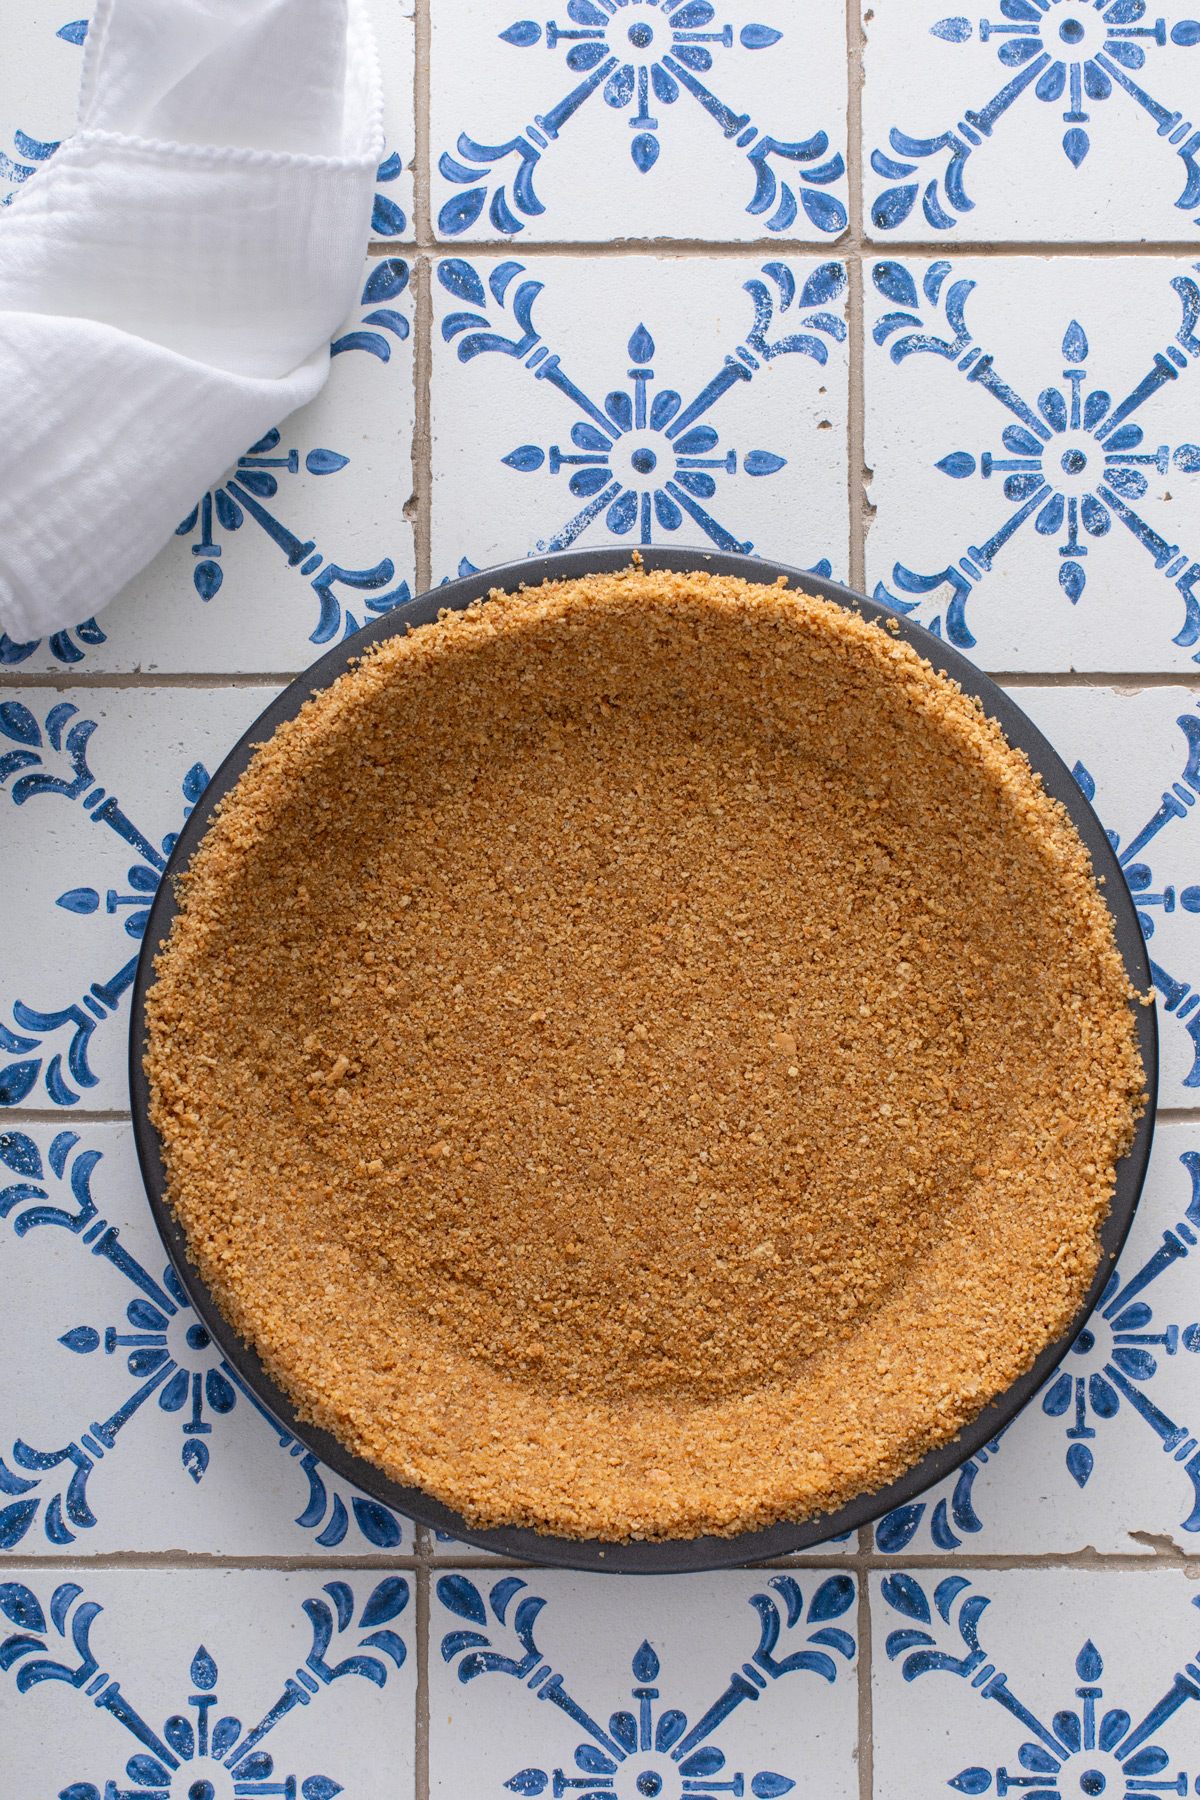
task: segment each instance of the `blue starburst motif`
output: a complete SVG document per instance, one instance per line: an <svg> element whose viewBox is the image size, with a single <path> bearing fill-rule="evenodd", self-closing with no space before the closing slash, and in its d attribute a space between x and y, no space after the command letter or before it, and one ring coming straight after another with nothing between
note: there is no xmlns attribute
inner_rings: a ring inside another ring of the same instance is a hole
<svg viewBox="0 0 1200 1800"><path fill-rule="evenodd" d="M79 1598L85 1591L76 1581L57 1585L46 1608L32 1588L16 1581L0 1585L0 1611L17 1630L0 1644L0 1670L16 1669L15 1684L19 1696L45 1681L61 1682L118 1723L138 1747L124 1765L130 1789L120 1791L112 1777L103 1784L79 1779L60 1791L59 1800L149 1800L214 1800L231 1792L239 1800L281 1799L332 1800L344 1785L322 1773L276 1779L275 1755L261 1747L298 1706L309 1707L338 1679L355 1676L383 1689L388 1677L388 1661L402 1667L408 1653L404 1640L391 1625L408 1603L409 1587L404 1577L390 1575L373 1588L358 1614L354 1590L346 1580L334 1580L322 1587L331 1602L315 1597L301 1603L312 1632L312 1647L303 1665L284 1679L280 1696L262 1718L248 1728L237 1715L223 1712L217 1689L219 1665L202 1643L192 1656L181 1707L156 1728L108 1673L102 1672L89 1640L102 1604ZM332 1665L327 1658L335 1633L350 1633L351 1652ZM60 1661L55 1637L65 1640L69 1632L77 1662Z"/></svg>
<svg viewBox="0 0 1200 1800"><path fill-rule="evenodd" d="M844 320L827 311L810 312L800 321L807 330L772 338L774 314L788 310L796 295L796 278L782 262L763 265L775 288L756 278L742 285L754 308L754 322L745 340L688 402L674 389L655 386L655 341L644 324L638 324L627 343L631 366L623 372L622 383L598 402L570 377L559 355L549 353L532 321L532 308L544 284L529 279L515 287L510 309L521 336L502 336L481 311L454 311L442 318L441 331L446 343L458 339L457 356L466 364L482 353L501 353L521 359L536 381L550 383L578 413L568 445L523 443L500 458L520 474L561 479L574 500L586 502L551 536L536 543L540 553L567 548L602 514L607 530L619 538L637 532L640 544L679 530L687 516L717 548L748 554L754 544L739 539L702 504L716 496L720 479L769 477L784 467L787 459L770 450L722 448L718 429L702 419L731 389L750 381L768 362L784 354L804 354L824 366L828 356L826 337L842 342L847 334ZM479 309L488 305L483 280L472 265L456 257L438 264L439 282L455 298ZM799 297L801 310L835 300L847 285L844 266L827 262L811 273ZM505 261L490 271L488 284L496 309L508 308L508 291L524 265ZM813 572L829 575L830 564L822 561Z"/></svg>
<svg viewBox="0 0 1200 1800"><path fill-rule="evenodd" d="M604 0L567 0L565 25L520 19L498 35L515 50L530 51L542 43L580 81L521 133L501 144L482 144L464 132L457 140L457 156L444 151L437 166L444 179L466 190L446 201L438 215L439 232L455 237L475 223L487 205L491 171L511 157L516 158L511 207L503 183L494 187L487 215L496 232L510 236L524 229L522 219L540 216L546 210L534 187L535 168L579 110L598 93L615 115L624 115L632 136L626 140L635 168L647 175L658 160L665 113L685 95L705 110L726 141L745 151L756 181L747 209L775 233L791 229L801 205L812 224L825 233L841 232L848 220L844 204L825 189L845 176L845 163L840 151L828 159L829 139L823 130L801 141L783 141L762 133L749 115L726 104L704 83L718 58L770 50L784 34L768 25L750 22L739 28L720 20L708 0L636 0ZM797 166L796 189L778 177L769 159L773 156Z"/></svg>
<svg viewBox="0 0 1200 1800"><path fill-rule="evenodd" d="M1032 404L997 370L995 357L974 341L964 313L974 280L952 280L951 262L934 261L923 276L923 295L930 311L943 310L948 333L944 337L923 325L914 278L900 262L880 261L872 270L874 287L892 307L876 320L871 335L897 365L913 354L932 354L951 362L969 384L977 384L1015 419L999 434L1004 452L952 450L935 465L951 480L996 479L1012 509L983 544L972 544L956 564L926 575L896 563L892 575L900 596L878 583L875 597L907 613L920 603L901 596L927 594L947 583L953 592L945 612L945 634L956 646L969 649L977 642L966 621L967 597L994 567L1008 543L1027 523L1048 544L1056 543L1057 582L1070 603L1077 604L1087 584L1084 561L1116 521L1131 533L1183 598L1186 617L1174 643L1188 647L1200 640L1200 564L1154 529L1133 507L1149 488L1144 467L1190 475L1200 471L1200 445L1144 445L1144 428L1131 417L1165 386L1181 378L1200 355L1200 288L1190 275L1172 279L1183 313L1176 341L1155 352L1147 374L1118 402L1091 377L1087 336L1078 321L1069 321L1062 340L1063 386L1046 386ZM940 614L928 628L942 636Z"/></svg>
<svg viewBox="0 0 1200 1800"><path fill-rule="evenodd" d="M81 1147L78 1133L58 1132L44 1158L36 1142L24 1132L0 1133L0 1181L9 1180L0 1190L0 1219L8 1221L17 1240L44 1229L58 1230L115 1275L121 1299L109 1320L76 1322L56 1337L58 1356L100 1357L115 1389L112 1410L102 1419L93 1419L70 1442L44 1450L20 1435L0 1463L0 1550L15 1550L40 1520L47 1542L62 1549L99 1521L88 1492L89 1479L99 1463L120 1453L122 1430L153 1399L163 1428L179 1434L181 1467L198 1484L210 1466L215 1422L232 1413L241 1398L260 1415L280 1447L299 1459L309 1485L309 1500L295 1523L313 1532L322 1548L334 1548L346 1538L352 1518L368 1544L394 1550L402 1541L402 1523L388 1508L361 1495L329 1492L318 1461L268 1414L231 1365L218 1355L170 1266L156 1279L122 1241L120 1228L101 1215L90 1189L103 1152Z"/></svg>
<svg viewBox="0 0 1200 1800"><path fill-rule="evenodd" d="M874 172L892 184L878 192L870 211L878 231L895 230L908 218L921 191L920 179L912 181L922 159L945 155L944 206L937 177L925 184L921 210L932 228L949 231L974 205L964 185L970 155L979 153L1004 115L1029 88L1042 103L1064 106L1063 153L1077 169L1089 152L1090 107L1107 100L1117 86L1152 119L1158 134L1174 146L1184 165L1183 190L1174 205L1186 212L1200 204L1200 135L1182 113L1160 103L1134 77L1146 64L1147 54L1188 52L1200 42L1200 21L1182 19L1168 29L1163 17L1144 24L1144 0L1000 0L1000 20L979 19L977 36L983 45L995 41L997 58L1006 71L1014 71L985 105L966 109L956 126L929 138L916 138L894 127L889 134L889 153L877 148L870 158ZM932 36L953 44L967 44L976 28L968 17L953 15L932 25Z"/></svg>
<svg viewBox="0 0 1200 1800"><path fill-rule="evenodd" d="M910 1574L898 1573L884 1579L881 1592L887 1607L905 1621L885 1638L888 1660L899 1660L905 1683L935 1673L966 1680L982 1700L997 1703L1028 1736L1014 1748L1014 1767L967 1766L946 1781L952 1791L969 1795L1021 1793L1023 1800L1062 1800L1068 1794L1130 1796L1146 1791L1188 1793L1188 1776L1182 1769L1168 1774L1174 1759L1166 1747L1150 1741L1165 1731L1179 1731L1171 1722L1182 1707L1200 1699L1200 1671L1193 1662L1174 1675L1162 1695L1136 1723L1127 1709L1106 1703L1103 1659L1092 1640L1085 1641L1074 1662L1073 1704L1056 1711L1047 1723L1025 1704L979 1642L980 1621L992 1600L981 1592L969 1593L972 1583L962 1576L948 1576L934 1587L932 1608L924 1585ZM934 1613L944 1625L955 1627L965 1653L937 1648L942 1633Z"/></svg>
<svg viewBox="0 0 1200 1800"><path fill-rule="evenodd" d="M529 1592L515 1604L510 1622L509 1608L528 1583L516 1576L504 1576L491 1587L487 1600L468 1576L454 1572L437 1580L440 1605L465 1623L444 1634L440 1653L464 1684L488 1675L508 1676L567 1715L586 1735L574 1752L575 1772L532 1765L515 1772L503 1784L512 1794L532 1796L587 1790L589 1800L678 1800L720 1790L739 1796L748 1790L759 1800L774 1800L796 1787L796 1778L769 1770L729 1771L726 1755L714 1740L724 1722L745 1701L755 1702L772 1682L801 1670L835 1683L840 1666L835 1657L853 1660L856 1642L848 1631L831 1623L849 1610L857 1594L852 1576L832 1575L819 1584L806 1610L800 1584L790 1575L775 1575L765 1584L775 1592L755 1594L748 1603L758 1616L759 1646L694 1722L679 1708L661 1705L660 1658L645 1640L632 1657L634 1710L621 1705L603 1725L581 1706L536 1644L536 1624L547 1600ZM785 1634L784 1655L775 1655Z"/></svg>

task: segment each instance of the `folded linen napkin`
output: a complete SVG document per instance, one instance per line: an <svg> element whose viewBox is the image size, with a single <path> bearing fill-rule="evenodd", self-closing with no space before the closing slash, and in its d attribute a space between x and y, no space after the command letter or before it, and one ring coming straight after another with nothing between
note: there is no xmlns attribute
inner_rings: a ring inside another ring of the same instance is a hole
<svg viewBox="0 0 1200 1800"><path fill-rule="evenodd" d="M203 491L255 440L320 391L329 369L328 339L351 306L368 239L375 171L383 150L382 105L374 43L362 0L98 0L86 44L76 132L0 214L0 628L22 643L94 614L157 552Z"/></svg>

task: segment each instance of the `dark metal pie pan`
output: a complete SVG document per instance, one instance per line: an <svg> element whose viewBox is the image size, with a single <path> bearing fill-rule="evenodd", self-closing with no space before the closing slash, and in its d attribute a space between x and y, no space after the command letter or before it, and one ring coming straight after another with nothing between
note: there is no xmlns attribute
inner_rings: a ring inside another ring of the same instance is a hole
<svg viewBox="0 0 1200 1800"><path fill-rule="evenodd" d="M331 650L273 700L220 766L182 830L153 903L134 982L131 1015L130 1072L134 1133L151 1210L179 1279L213 1340L265 1411L332 1469L367 1495L466 1544L525 1561L589 1570L634 1573L690 1572L754 1563L822 1544L911 1501L964 1463L1009 1424L1055 1369L1098 1301L1131 1225L1150 1155L1158 1064L1155 1008L1137 1007L1138 1037L1152 1103L1139 1123L1133 1145L1119 1165L1111 1209L1101 1231L1104 1254L1084 1304L1066 1335L1044 1349L1029 1372L988 1405L953 1441L927 1454L900 1479L829 1514L737 1536L620 1544L552 1537L524 1528L479 1531L422 1490L401 1487L325 1432L299 1420L287 1397L267 1374L254 1350L227 1324L186 1251L184 1234L168 1204L159 1140L148 1116L149 1090L142 1062L146 1045L145 996L154 979L153 962L168 935L177 909L173 878L185 870L213 819L218 801L234 787L259 745L285 720L294 716L314 691L330 685L367 646L434 619L442 608L461 609L493 589L619 570L630 562L627 549L592 549L562 553L478 572L415 598L382 616ZM1141 994L1151 991L1149 962L1134 906L1106 832L1063 761L1013 699L952 647L889 608L836 583L789 567L746 556L675 547L640 551L646 567L685 571L696 567L768 583L779 577L871 619L894 619L899 636L978 698L1012 744L1024 750L1050 795L1062 802L1089 851L1129 977Z"/></svg>

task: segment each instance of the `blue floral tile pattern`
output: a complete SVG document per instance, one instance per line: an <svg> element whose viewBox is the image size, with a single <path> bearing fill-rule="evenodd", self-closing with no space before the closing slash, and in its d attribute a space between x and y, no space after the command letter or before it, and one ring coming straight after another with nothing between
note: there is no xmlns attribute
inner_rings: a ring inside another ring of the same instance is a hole
<svg viewBox="0 0 1200 1800"><path fill-rule="evenodd" d="M462 559L477 567L529 553L584 544L682 544L772 555L839 573L846 563L846 273L843 263L802 258L685 263L642 257L593 265L569 258L539 258L536 268L518 262L456 255L435 263L435 321L433 556L436 575L455 574Z"/></svg>
<svg viewBox="0 0 1200 1800"><path fill-rule="evenodd" d="M5 1122L0 1134L0 1276L7 1299L0 1341L10 1378L0 1412L0 1551L44 1556L175 1549L249 1555L410 1555L411 1527L393 1511L347 1486L263 1412L197 1319L166 1259L145 1199L128 1126L79 1119L72 1130Z"/></svg>
<svg viewBox="0 0 1200 1800"><path fill-rule="evenodd" d="M843 22L833 8L808 8L803 16L773 0L754 10L743 0L567 0L555 19L514 18L514 0L475 0L433 12L432 111L433 208L439 237L557 242L632 237L739 241L774 234L816 242L840 235L847 223L844 144L845 68Z"/></svg>
<svg viewBox="0 0 1200 1800"><path fill-rule="evenodd" d="M908 1800L916 1772L929 1793L1055 1797L1188 1792L1200 1749L1200 1670L1196 1666L1198 1621L1191 1586L1180 1570L1129 1576L1061 1569L978 1571L954 1570L899 1571L872 1578L872 1625L878 1648L874 1666L875 1792L879 1800Z"/></svg>
<svg viewBox="0 0 1200 1800"><path fill-rule="evenodd" d="M877 240L892 236L914 240L1200 240L1200 131L1197 106L1200 23L1187 0L1171 0L1157 17L1139 0L1002 0L982 15L946 14L940 0L877 0L864 14L867 41L863 120L864 219Z"/></svg>
<svg viewBox="0 0 1200 1800"><path fill-rule="evenodd" d="M413 532L403 510L412 486L411 450L413 423L411 266L405 257L390 253L367 261L357 305L332 343L330 380L317 398L251 446L180 522L172 541L104 612L102 623L91 619L42 641L19 643L0 631L0 669L40 671L299 671L325 648L411 596L414 571Z"/></svg>
<svg viewBox="0 0 1200 1800"><path fill-rule="evenodd" d="M875 515L867 545L869 588L993 670L1186 668L1200 657L1200 452L1194 365L1200 356L1200 266L1187 260L941 259L931 262L878 256L865 270L867 453ZM1138 629L1129 629L1128 595L1138 592Z"/></svg>
<svg viewBox="0 0 1200 1800"><path fill-rule="evenodd" d="M7 1793L20 1800L57 1793L66 1800L184 1800L318 1800L388 1794L403 1800L413 1792L415 1667L410 1578L371 1571L294 1573L94 1570L85 1567L22 1573L0 1585L0 1683Z"/></svg>
<svg viewBox="0 0 1200 1800"><path fill-rule="evenodd" d="M4 934L0 941L0 1107L30 1106L70 1111L126 1109L127 1003L148 906L178 832L213 770L276 690L244 687L213 690L6 690L0 705L0 860L7 876Z"/></svg>
<svg viewBox="0 0 1200 1800"><path fill-rule="evenodd" d="M1200 1083L1200 1024L1196 1020L1200 953L1200 889L1191 879L1192 868L1200 868L1200 832L1192 821L1200 776L1200 708L1195 690L1167 687L1126 694L1098 689L1046 689L1020 689L1020 703L1058 749L1100 817L1117 852L1137 907L1148 948L1159 1013L1160 1057L1159 1105L1193 1108Z"/></svg>
<svg viewBox="0 0 1200 1800"><path fill-rule="evenodd" d="M854 1762L856 1581L848 1572L756 1573L645 1579L632 1583L546 1571L506 1574L475 1570L439 1574L431 1610L431 1791L560 1796L583 1790L614 1800L677 1800L719 1791L767 1800L795 1791L839 1797L858 1793Z"/></svg>

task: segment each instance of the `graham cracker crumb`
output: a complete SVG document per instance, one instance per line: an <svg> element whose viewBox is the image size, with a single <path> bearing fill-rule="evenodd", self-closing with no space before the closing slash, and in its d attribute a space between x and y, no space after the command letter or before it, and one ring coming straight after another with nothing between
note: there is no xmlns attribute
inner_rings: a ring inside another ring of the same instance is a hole
<svg viewBox="0 0 1200 1800"><path fill-rule="evenodd" d="M843 608L781 586L640 568L490 597L372 650L261 747L196 854L147 1005L152 1112L190 1252L221 1305L304 1414L399 1481L431 1492L472 1522L610 1539L732 1534L827 1510L886 1483L964 1426L1070 1324L1098 1263L1098 1228L1145 1097L1128 983L1085 851L1067 816L977 703L905 645Z"/></svg>

